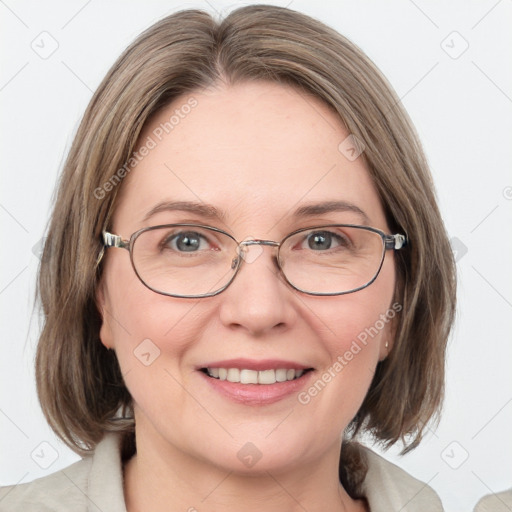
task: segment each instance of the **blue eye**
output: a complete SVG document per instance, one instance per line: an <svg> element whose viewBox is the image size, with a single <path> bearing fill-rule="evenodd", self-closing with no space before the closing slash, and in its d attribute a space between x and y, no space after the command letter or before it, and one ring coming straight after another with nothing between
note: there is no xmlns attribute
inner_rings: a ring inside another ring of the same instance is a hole
<svg viewBox="0 0 512 512"><path fill-rule="evenodd" d="M316 231L309 234L306 239L307 240L308 248L317 251L322 251L332 249L339 246L343 244L342 238L338 235L329 231Z"/></svg>
<svg viewBox="0 0 512 512"><path fill-rule="evenodd" d="M318 232L310 234L307 238L309 248L315 250L325 250L331 248L332 241L332 237L330 233L326 232Z"/></svg>
<svg viewBox="0 0 512 512"><path fill-rule="evenodd" d="M203 250L208 248L208 242L203 236L196 232L190 231L186 232L183 232L173 235L166 240L166 245L168 244L172 250L176 250L180 252L194 252L199 250Z"/></svg>

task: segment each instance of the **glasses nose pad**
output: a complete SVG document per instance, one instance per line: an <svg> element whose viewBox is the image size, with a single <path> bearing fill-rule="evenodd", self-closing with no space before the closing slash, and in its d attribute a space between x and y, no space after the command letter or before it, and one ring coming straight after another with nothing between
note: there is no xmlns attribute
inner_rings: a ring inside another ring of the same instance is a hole
<svg viewBox="0 0 512 512"><path fill-rule="evenodd" d="M258 240L252 237L247 237L238 245L237 252L238 256L242 259L247 263L252 263L263 253L263 249L262 245L266 245L263 240Z"/></svg>

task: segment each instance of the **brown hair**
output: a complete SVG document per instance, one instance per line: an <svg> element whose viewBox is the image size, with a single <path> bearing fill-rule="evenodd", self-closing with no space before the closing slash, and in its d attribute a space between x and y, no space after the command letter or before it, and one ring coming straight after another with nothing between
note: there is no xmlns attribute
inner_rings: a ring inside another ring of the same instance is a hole
<svg viewBox="0 0 512 512"><path fill-rule="evenodd" d="M388 446L402 439L406 451L418 445L427 422L438 414L443 395L445 349L455 310L455 273L453 257L436 202L428 166L412 125L390 85L364 53L336 31L305 15L284 8L262 5L239 8L219 22L203 11L185 10L167 17L146 30L117 60L95 93L85 113L65 163L41 261L38 290L46 319L37 350L36 370L38 394L48 422L61 439L79 454L94 448L107 430L133 430L133 421L119 418L119 410L130 411L131 397L127 391L114 353L108 351L98 339L102 320L94 299L103 266L95 264L102 249L101 232L109 223L119 189L120 171L136 149L139 134L151 115L177 97L222 80L230 84L254 80L268 80L293 86L306 93L315 95L337 112L349 132L365 143L364 158L382 202L392 231L407 233L410 241L406 249L396 252L397 278L396 300L404 307L397 320L393 348L388 358L379 364L371 387L347 434L349 438L362 429Z"/></svg>

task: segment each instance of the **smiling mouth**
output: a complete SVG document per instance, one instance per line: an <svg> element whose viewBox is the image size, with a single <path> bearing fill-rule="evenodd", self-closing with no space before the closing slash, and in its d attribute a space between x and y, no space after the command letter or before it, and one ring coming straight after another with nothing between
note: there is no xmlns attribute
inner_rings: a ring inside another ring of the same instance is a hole
<svg viewBox="0 0 512 512"><path fill-rule="evenodd" d="M223 381L244 384L254 384L269 385L277 383L296 380L300 378L308 372L313 370L312 368L306 369L270 369L257 371L257 370L233 368L209 368L201 369L208 377Z"/></svg>

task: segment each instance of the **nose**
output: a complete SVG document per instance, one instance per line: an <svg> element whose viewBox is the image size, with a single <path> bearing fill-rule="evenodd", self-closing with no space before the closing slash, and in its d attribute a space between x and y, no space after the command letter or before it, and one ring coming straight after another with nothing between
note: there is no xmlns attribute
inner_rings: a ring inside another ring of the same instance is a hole
<svg viewBox="0 0 512 512"><path fill-rule="evenodd" d="M297 318L293 298L294 291L288 286L280 274L276 259L276 249L268 244L246 244L244 250L243 261L236 277L230 285L221 295L220 318L222 323L229 328L243 331L254 336L260 336L277 330L283 331L290 327Z"/></svg>

